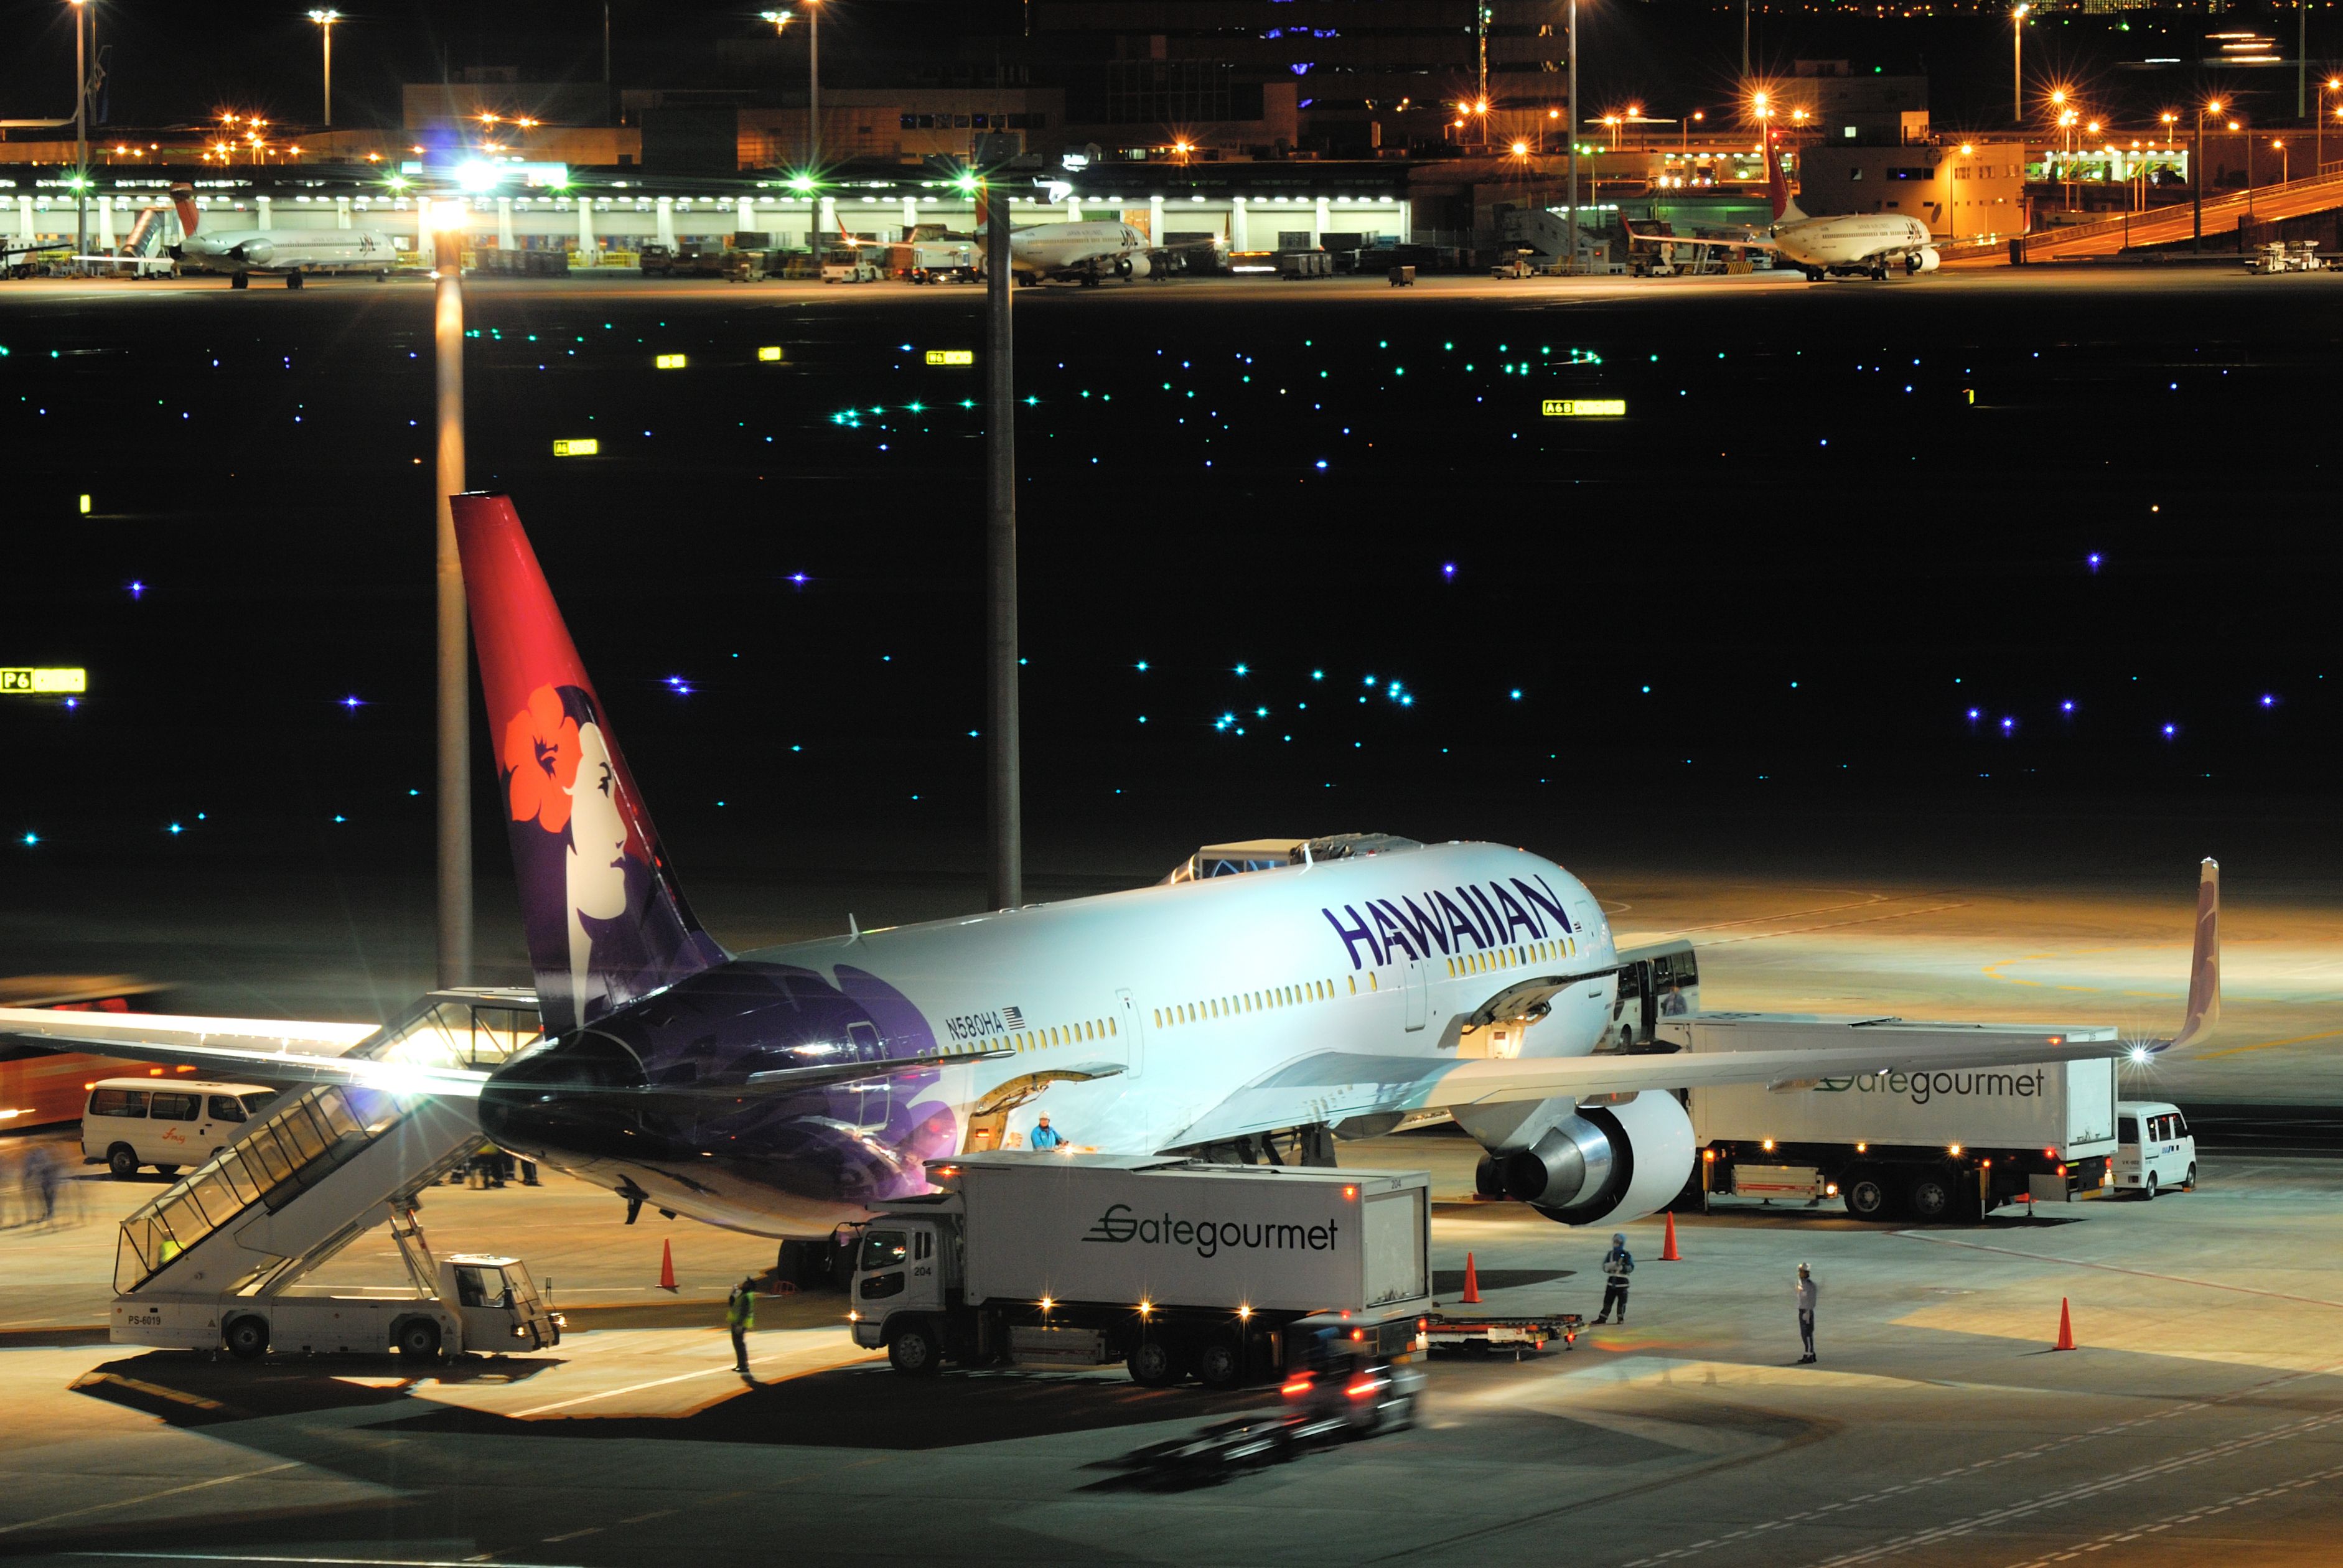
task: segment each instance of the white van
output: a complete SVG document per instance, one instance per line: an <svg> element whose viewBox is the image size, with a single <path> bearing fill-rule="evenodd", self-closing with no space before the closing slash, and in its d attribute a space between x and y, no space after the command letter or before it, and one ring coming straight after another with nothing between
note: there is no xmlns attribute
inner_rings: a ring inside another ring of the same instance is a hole
<svg viewBox="0 0 2343 1568"><path fill-rule="evenodd" d="M2197 1178L2196 1145L2181 1111L2170 1103L2123 1101L2118 1103L2117 1148L2111 1166L2117 1191L2137 1191L2145 1199L2153 1200L2159 1191L2194 1191Z"/></svg>
<svg viewBox="0 0 2343 1568"><path fill-rule="evenodd" d="M143 1165L152 1165L165 1176L175 1175L184 1166L199 1163L231 1142L244 1124L277 1095L276 1091L252 1083L149 1078L102 1079L90 1086L82 1125L85 1163L105 1163L116 1180L130 1180Z"/></svg>

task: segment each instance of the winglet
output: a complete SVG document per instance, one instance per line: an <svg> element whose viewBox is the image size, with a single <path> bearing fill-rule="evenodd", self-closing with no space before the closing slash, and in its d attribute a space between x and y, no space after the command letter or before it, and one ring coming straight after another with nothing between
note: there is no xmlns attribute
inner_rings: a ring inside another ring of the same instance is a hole
<svg viewBox="0 0 2343 1568"><path fill-rule="evenodd" d="M2182 1027L2166 1050L2181 1048L2217 1024L2220 1006L2220 970L2218 933L2219 869L2217 860L2207 858L2202 860L2186 1012Z"/></svg>

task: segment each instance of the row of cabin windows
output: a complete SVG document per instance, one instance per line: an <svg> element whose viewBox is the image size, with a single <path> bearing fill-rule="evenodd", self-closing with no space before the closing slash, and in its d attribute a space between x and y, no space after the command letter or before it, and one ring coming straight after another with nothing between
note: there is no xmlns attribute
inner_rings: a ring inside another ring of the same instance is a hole
<svg viewBox="0 0 2343 1568"><path fill-rule="evenodd" d="M1499 949L1489 952L1451 958L1446 960L1448 975L1453 979L1470 974L1489 973L1500 969L1577 957L1575 939L1572 937Z"/></svg>
<svg viewBox="0 0 2343 1568"><path fill-rule="evenodd" d="M1233 1017L1242 1014L1333 1000L1338 993L1332 979L1292 984L1153 1009L1154 1024L1159 1029ZM1356 975L1348 978L1348 995L1358 995L1360 990ZM1373 973L1367 974L1369 992L1379 990L1379 984Z"/></svg>
<svg viewBox="0 0 2343 1568"><path fill-rule="evenodd" d="M1023 1052L1115 1038L1120 1034L1115 1020L1108 1018L1029 1030L940 1048L939 1054L944 1058L1007 1049Z"/></svg>

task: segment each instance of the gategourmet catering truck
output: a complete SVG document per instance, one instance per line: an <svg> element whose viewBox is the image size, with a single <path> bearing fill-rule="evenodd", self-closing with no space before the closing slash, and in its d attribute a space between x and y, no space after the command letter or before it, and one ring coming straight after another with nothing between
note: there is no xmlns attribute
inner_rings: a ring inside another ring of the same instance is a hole
<svg viewBox="0 0 2343 1568"><path fill-rule="evenodd" d="M1725 1196L1814 1204L1835 1196L1858 1219L1936 1221L1979 1215L2013 1201L2068 1201L2109 1191L2117 1139L2117 1040L2112 1027L1911 1025L1896 1022L1900 1041L1925 1027L1959 1037L2002 1027L2108 1041L2110 1056L2053 1064L1872 1073L1788 1082L1694 1089L1686 1101L1702 1155L1695 1182L1701 1202ZM1654 1031L1658 1042L1691 1051L1795 1048L1811 1042L1801 1036L1825 1028L1845 1044L1847 1020L1710 1013L1685 1020L1662 1020Z"/></svg>
<svg viewBox="0 0 2343 1568"><path fill-rule="evenodd" d="M854 1342L886 1350L899 1372L930 1376L945 1362L1091 1366L1123 1361L1138 1383L1161 1387L1190 1374L1217 1389L1282 1372L1332 1336L1387 1355L1414 1349L1430 1292L1428 1178L1424 1173L1210 1164L1177 1157L1072 1155L1027 1151L981 1154L928 1162L931 1195L882 1203L865 1229L851 1292Z"/></svg>

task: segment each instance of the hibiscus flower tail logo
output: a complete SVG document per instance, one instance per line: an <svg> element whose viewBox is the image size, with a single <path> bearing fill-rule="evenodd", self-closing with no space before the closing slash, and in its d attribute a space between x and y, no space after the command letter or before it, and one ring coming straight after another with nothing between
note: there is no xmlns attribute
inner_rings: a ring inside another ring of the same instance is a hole
<svg viewBox="0 0 2343 1568"><path fill-rule="evenodd" d="M547 684L532 692L525 708L510 719L505 728L500 759L506 772L509 811L514 822L537 821L547 832L560 833L568 824L573 804L570 791L575 783L580 761L579 725L564 700L565 691Z"/></svg>

